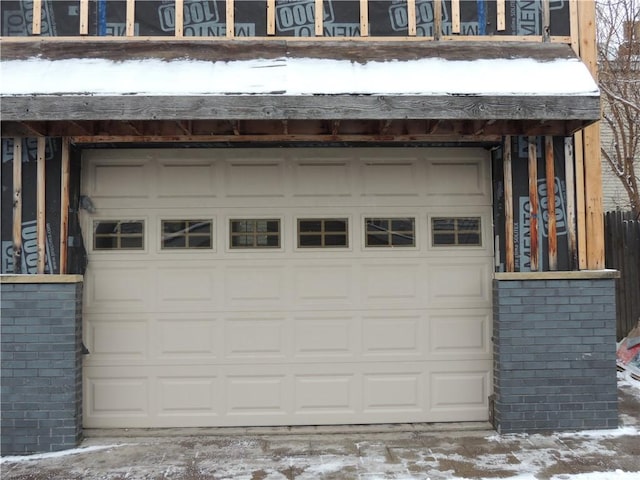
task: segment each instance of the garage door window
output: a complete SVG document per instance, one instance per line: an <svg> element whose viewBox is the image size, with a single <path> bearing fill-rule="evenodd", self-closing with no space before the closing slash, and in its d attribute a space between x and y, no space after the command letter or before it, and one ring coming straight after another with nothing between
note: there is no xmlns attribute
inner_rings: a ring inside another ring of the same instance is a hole
<svg viewBox="0 0 640 480"><path fill-rule="evenodd" d="M212 248L212 220L162 220L162 249L208 249Z"/></svg>
<svg viewBox="0 0 640 480"><path fill-rule="evenodd" d="M481 222L479 217L434 217L432 220L432 246L481 246Z"/></svg>
<svg viewBox="0 0 640 480"><path fill-rule="evenodd" d="M94 221L94 250L140 250L144 249L144 221L103 220L98 221Z"/></svg>
<svg viewBox="0 0 640 480"><path fill-rule="evenodd" d="M279 248L281 232L280 223L280 219L230 219L230 245L232 249L255 248Z"/></svg>
<svg viewBox="0 0 640 480"><path fill-rule="evenodd" d="M415 218L403 217L401 218L365 218L366 240L366 247L411 247L415 246Z"/></svg>
<svg viewBox="0 0 640 480"><path fill-rule="evenodd" d="M314 219L298 219L298 248L325 248L348 247L348 220L343 218L331 218L323 219L318 218Z"/></svg>

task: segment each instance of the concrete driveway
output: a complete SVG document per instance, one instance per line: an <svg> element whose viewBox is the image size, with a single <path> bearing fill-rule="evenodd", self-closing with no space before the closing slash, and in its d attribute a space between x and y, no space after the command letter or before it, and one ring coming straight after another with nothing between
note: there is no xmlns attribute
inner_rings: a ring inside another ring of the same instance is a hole
<svg viewBox="0 0 640 480"><path fill-rule="evenodd" d="M24 457L6 457L2 459L2 480L81 479L85 480L176 479L186 480L221 479L271 480L282 479L403 479L430 480L516 478L520 480L543 479L565 480L580 479L625 480L640 479L640 396L638 390L623 384L619 389L621 429L612 430L523 435L499 435L486 424L391 425L355 427L309 427L287 428L145 430L110 430L90 431L79 449L59 453Z"/></svg>

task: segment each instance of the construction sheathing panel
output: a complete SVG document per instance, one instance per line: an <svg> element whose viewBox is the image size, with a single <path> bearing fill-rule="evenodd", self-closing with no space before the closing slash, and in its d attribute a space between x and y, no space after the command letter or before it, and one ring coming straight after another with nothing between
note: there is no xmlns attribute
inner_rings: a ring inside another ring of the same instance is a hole
<svg viewBox="0 0 640 480"><path fill-rule="evenodd" d="M22 226L22 252L20 273L15 270L13 259L13 160L14 144L13 139L2 139L2 184L1 235L2 255L1 273L36 274L38 257L36 224L37 220L37 138L23 138L22 143ZM45 248L45 273L59 273L60 218L61 164L61 140L49 138L46 142L45 157L46 182L45 187L46 206L45 211L45 227L46 231Z"/></svg>
<svg viewBox="0 0 640 480"><path fill-rule="evenodd" d="M511 137L514 234L515 271L530 272L531 250L530 222L531 218L528 185L528 136ZM556 217L558 270L570 270L569 259L569 227L567 215L567 202L564 147L564 137L553 137L554 161L554 192ZM549 217L549 204L547 194L547 183L545 173L545 145L543 136L538 136L536 148L537 158L538 230L538 247L539 271L549 271L548 253L549 249L548 223ZM505 271L505 209L503 163L503 152L500 148L493 151L493 168L494 222L497 245L496 254L499 258L496 267L496 271Z"/></svg>
<svg viewBox="0 0 640 480"><path fill-rule="evenodd" d="M506 27L501 32L497 30L496 2L483 0L460 1L460 35L512 35L525 36L542 34L542 0L506 0ZM226 2L222 0L184 0L184 36L214 37L226 35ZM175 0L137 0L135 8L135 21L134 32L136 36L173 36L175 32ZM276 36L315 37L315 0L276 0ZM368 5L369 31L370 36L408 36L407 0L370 0ZM360 0L324 0L323 5L323 35L329 37L360 37ZM89 0L89 36L124 36L126 32L126 0ZM42 29L41 36L76 36L79 31L79 0L43 0ZM267 36L266 0L235 0L235 35L239 37ZM5 0L0 3L3 36L31 36L33 0ZM556 36L569 36L569 0L550 0L550 34ZM416 36L434 36L434 12L432 0L416 0ZM452 1L442 1L442 34L452 35Z"/></svg>

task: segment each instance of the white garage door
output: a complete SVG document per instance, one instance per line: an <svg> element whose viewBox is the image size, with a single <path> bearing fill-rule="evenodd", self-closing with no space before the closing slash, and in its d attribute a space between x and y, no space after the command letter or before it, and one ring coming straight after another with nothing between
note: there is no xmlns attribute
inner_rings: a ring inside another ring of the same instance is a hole
<svg viewBox="0 0 640 480"><path fill-rule="evenodd" d="M92 199L96 211L83 214L83 225L90 261L85 279L84 336L89 351L84 364L84 426L89 428L335 424L487 420L492 368L490 340L492 249L489 158L482 149L288 149L218 149L102 150L86 152L83 161L83 193Z"/></svg>

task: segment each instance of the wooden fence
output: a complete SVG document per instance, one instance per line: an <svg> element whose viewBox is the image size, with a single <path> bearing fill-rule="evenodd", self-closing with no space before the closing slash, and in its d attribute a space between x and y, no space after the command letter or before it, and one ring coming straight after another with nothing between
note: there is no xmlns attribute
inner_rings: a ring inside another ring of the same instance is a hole
<svg viewBox="0 0 640 480"><path fill-rule="evenodd" d="M636 325L640 318L640 219L635 217L631 212L606 212L605 217L605 225L606 267L620 271L620 278L616 280L617 337L620 341Z"/></svg>

